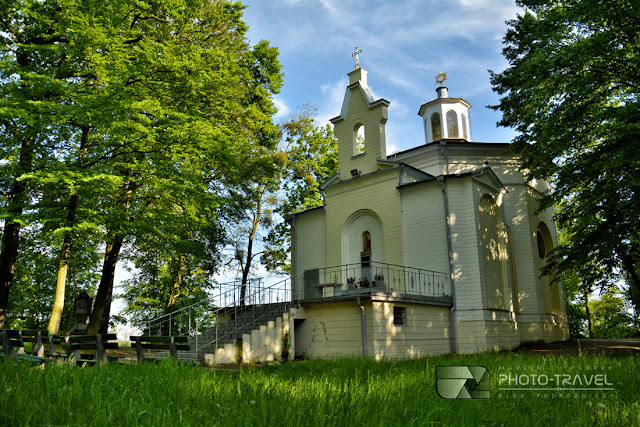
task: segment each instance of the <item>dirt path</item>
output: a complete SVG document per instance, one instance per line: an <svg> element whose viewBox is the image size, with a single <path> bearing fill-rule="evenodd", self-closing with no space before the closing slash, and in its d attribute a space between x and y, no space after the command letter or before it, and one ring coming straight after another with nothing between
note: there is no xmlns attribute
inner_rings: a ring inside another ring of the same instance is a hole
<svg viewBox="0 0 640 427"><path fill-rule="evenodd" d="M516 353L522 353L544 355L556 355L577 356L581 354L586 355L633 355L640 356L640 338L629 338L625 339L590 339L572 340L564 342L560 342L535 344L526 344L512 351ZM130 348L118 348L120 349L107 351L109 355L127 359L131 362L136 361L136 353L134 349ZM219 369L229 369L234 370L238 369L238 365L223 365Z"/></svg>
<svg viewBox="0 0 640 427"><path fill-rule="evenodd" d="M523 346L514 351L523 353L540 354L567 355L574 356L581 354L592 355L640 355L640 338L628 338L626 339L589 339L573 340L565 342L557 342L545 344L535 344Z"/></svg>

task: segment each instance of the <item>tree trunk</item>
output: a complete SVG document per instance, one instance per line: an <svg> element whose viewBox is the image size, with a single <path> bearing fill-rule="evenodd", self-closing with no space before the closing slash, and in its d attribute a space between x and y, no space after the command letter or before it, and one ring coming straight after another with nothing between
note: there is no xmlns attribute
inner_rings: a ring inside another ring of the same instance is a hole
<svg viewBox="0 0 640 427"><path fill-rule="evenodd" d="M254 232L250 233L249 238L247 249L246 261L243 269L242 270L241 288L240 303L241 307L245 305L246 291L248 278L250 271L252 255L252 251L254 236Z"/></svg>
<svg viewBox="0 0 640 427"><path fill-rule="evenodd" d="M60 257L57 274L56 289L52 314L49 322L48 329L51 334L57 334L59 330L64 307L66 282L68 269L68 263L72 247L72 236L71 227L75 226L75 221L79 200L79 194L73 193L70 198L67 216L66 225L68 229L64 234L64 238L60 253ZM90 127L83 126L78 157L78 162L80 166L86 152Z"/></svg>
<svg viewBox="0 0 640 427"><path fill-rule="evenodd" d="M87 330L87 334L107 333L110 316L110 309L112 297L115 272L116 266L123 241L123 234L112 232L107 242L106 247L101 278Z"/></svg>
<svg viewBox="0 0 640 427"><path fill-rule="evenodd" d="M112 225L107 238L101 279L96 296L87 331L88 334L107 333L110 319L110 310L112 299L115 271L119 255L125 236L120 223ZM122 207L126 210L130 207L135 189L138 187L134 181L130 180L125 183L122 198ZM122 222L129 221L131 217L123 217ZM126 176L131 177L131 171L127 171Z"/></svg>
<svg viewBox="0 0 640 427"><path fill-rule="evenodd" d="M240 299L240 305L244 307L245 302L248 278L250 271L253 255L252 251L253 249L253 244L261 218L262 212L263 197L266 191L266 186L260 186L258 190L257 204L252 223L252 228L249 235L249 239L247 248L246 261L244 266L242 269L241 292Z"/></svg>
<svg viewBox="0 0 640 427"><path fill-rule="evenodd" d="M70 232L66 230L61 250L57 274L55 298L51 317L49 322L48 329L51 334L57 334L59 330L64 307L66 282L68 269L68 263L72 247L72 237ZM67 226L71 227L75 219L79 198L78 194L73 194L70 199L68 215L67 216Z"/></svg>
<svg viewBox="0 0 640 427"><path fill-rule="evenodd" d="M632 257L627 254L621 247L619 250L621 258L623 262L623 267L627 272L638 292L640 295L640 278L634 264Z"/></svg>
<svg viewBox="0 0 640 427"><path fill-rule="evenodd" d="M19 161L20 167L13 184L10 196L8 210L8 215L5 220L2 247L2 251L0 254L0 328L4 328L8 305L9 298L9 294L13 281L19 245L19 236L21 228L21 223L19 219L23 211L23 205L27 199L27 195L28 181L19 179L22 174L31 171L33 155L32 149L33 138L23 138L21 146L20 157Z"/></svg>
<svg viewBox="0 0 640 427"><path fill-rule="evenodd" d="M593 339L594 332L593 331L593 327L592 316L590 311L589 306L588 292L586 290L584 294L585 300L585 309L588 322L588 328L589 338Z"/></svg>
<svg viewBox="0 0 640 427"><path fill-rule="evenodd" d="M165 312L165 314L169 314L174 312L176 306L179 299L180 295L181 286L186 266L186 259L184 255L180 255L179 265L173 285L172 290ZM162 326L162 334L166 336L170 335L169 321Z"/></svg>

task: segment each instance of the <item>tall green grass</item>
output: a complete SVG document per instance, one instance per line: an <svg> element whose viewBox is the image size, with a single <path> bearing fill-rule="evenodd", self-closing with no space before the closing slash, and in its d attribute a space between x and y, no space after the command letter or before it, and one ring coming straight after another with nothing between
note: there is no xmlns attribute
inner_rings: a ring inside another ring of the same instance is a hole
<svg viewBox="0 0 640 427"><path fill-rule="evenodd" d="M43 369L26 363L0 362L0 425L111 425L115 426L204 425L447 425L625 425L640 425L640 359L631 356L617 357L548 357L505 353L431 358L408 361L376 361L355 358L330 361L307 361L229 371L217 370L178 364L168 360L158 364L126 365L111 364L101 367L47 366ZM582 392L576 397L561 397L557 394L529 391L513 394L497 391L499 374L503 373L574 374L606 373L615 390L607 392ZM444 400L435 391L435 367L445 365L475 365L487 367L491 375L491 398L487 400Z"/></svg>

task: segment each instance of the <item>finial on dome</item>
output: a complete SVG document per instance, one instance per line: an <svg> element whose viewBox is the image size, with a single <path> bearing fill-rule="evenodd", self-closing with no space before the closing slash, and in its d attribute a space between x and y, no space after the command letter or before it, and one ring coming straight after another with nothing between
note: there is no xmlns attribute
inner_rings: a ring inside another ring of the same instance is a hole
<svg viewBox="0 0 640 427"><path fill-rule="evenodd" d="M436 83L440 85L436 90L437 94L438 94L438 98L448 98L448 88L442 85L445 80L447 79L446 74L445 72L441 72L437 75L436 79Z"/></svg>

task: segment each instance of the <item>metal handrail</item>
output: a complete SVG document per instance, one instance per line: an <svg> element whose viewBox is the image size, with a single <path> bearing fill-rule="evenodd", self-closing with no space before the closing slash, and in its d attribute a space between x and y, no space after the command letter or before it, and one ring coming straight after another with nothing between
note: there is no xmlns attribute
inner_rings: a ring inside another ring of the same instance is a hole
<svg viewBox="0 0 640 427"><path fill-rule="evenodd" d="M238 281L221 284L219 294L213 297L215 304L209 298L146 322L151 336L153 327L160 327L168 321L170 336L173 323L177 321L179 333L187 326L187 333L194 339L196 353L209 346L217 347L219 342L226 338L238 336L240 328L253 329L266 319L273 319L289 310L290 306L300 300L365 294L374 292L397 293L437 298L450 296L450 282L446 273L394 264L371 261L367 263L339 265L308 270L286 278L269 286L262 286L263 279L253 279L248 282L244 299L240 298L242 283ZM221 292L224 286L231 286L228 290Z"/></svg>
<svg viewBox="0 0 640 427"><path fill-rule="evenodd" d="M247 282L245 299L240 298L242 285L240 281L224 283L219 285L220 293L213 296L213 300L219 303L213 305L211 297L175 311L155 318L146 322L149 335L153 335L153 331L160 328L168 323L169 335L172 335L173 324L177 321L179 330L178 334L182 334L183 326L187 325L187 334L194 339L196 353L201 348L211 344L217 344L218 341L235 332L218 336L217 331L222 316L232 314L235 321L238 314L250 310L254 311L248 324L253 324L257 321L273 314L271 311L262 315L255 316L255 309L256 305L267 305L275 303L279 308L284 309L279 303L289 304L299 299L291 285L295 278L290 276L269 286L263 286L263 279L253 279ZM202 344L199 336L206 329L216 331L216 339ZM195 312L202 307L206 308L202 313ZM232 287L222 293L222 288L228 286Z"/></svg>
<svg viewBox="0 0 640 427"><path fill-rule="evenodd" d="M219 316L226 314L233 314L234 327L228 332L219 335L219 328L228 324L231 320L220 324L216 322L212 331L215 335L215 338L204 343L200 343L198 339L198 334L195 335L195 351L197 356L199 350L210 346L217 347L220 341L236 335L239 328L237 323L238 317L250 311L250 316L243 317L241 327L255 329L255 326L264 319L269 319L273 317L275 313L282 314L288 310L292 304L300 299L292 285L296 277L302 274L297 275L288 277L270 286L260 289L246 297L247 300L253 301L257 301L262 304L255 303L251 305L239 305L219 307L210 314L218 319ZM256 316L256 309L268 308L267 312L261 315ZM274 291L276 291L275 302L273 299Z"/></svg>
<svg viewBox="0 0 640 427"><path fill-rule="evenodd" d="M163 315L153 319L148 322L153 322L178 313L189 310L196 306L209 302L208 300L202 300L192 304L188 306ZM236 281L232 282L228 282L217 285L219 286L227 286L233 284L239 283L241 281ZM250 279L250 282L258 280L259 281L262 279ZM230 293L236 289L232 289L224 293Z"/></svg>
<svg viewBox="0 0 640 427"><path fill-rule="evenodd" d="M216 300L223 301L229 300L229 295L234 295L240 290L242 285L241 281L237 280L232 282L227 282L219 284L218 287L222 291L222 287L231 286L231 288L223 293L221 292L216 295L212 295L211 298L207 298L175 311L157 317L146 322L149 335L152 335L151 327L161 327L167 320L169 325L169 335L171 335L172 319L177 318L183 315L188 315L189 321L189 335L192 335L191 322L193 309L200 306L212 304L212 299L214 304ZM249 279L246 285L247 289L251 289L251 287L254 283L258 283L258 289L260 289L261 278Z"/></svg>

